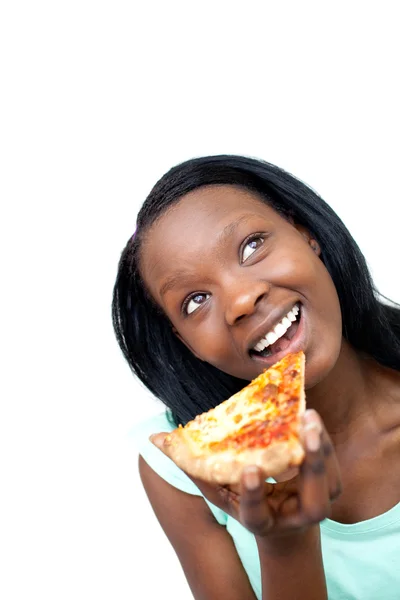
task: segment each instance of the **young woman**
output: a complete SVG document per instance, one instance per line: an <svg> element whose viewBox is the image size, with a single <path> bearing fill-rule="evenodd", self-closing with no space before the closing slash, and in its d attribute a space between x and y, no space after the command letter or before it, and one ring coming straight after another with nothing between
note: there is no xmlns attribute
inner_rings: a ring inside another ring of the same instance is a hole
<svg viewBox="0 0 400 600"><path fill-rule="evenodd" d="M140 448L139 468L143 484L160 523L178 555L196 600L304 599L391 600L400 598L400 309L382 301L373 286L363 255L340 219L318 195L294 177L269 163L238 156L216 156L191 160L172 169L155 185L139 213L136 232L123 251L114 290L113 319L118 341L132 370L167 409L165 414L150 420L135 431ZM302 433L307 456L300 470L282 474L274 483L264 481L256 468L245 469L239 488L217 487L190 478L162 453L163 433L149 439L150 434L168 431L225 400L287 353L302 349L306 356L306 411ZM296 306L299 310L296 320L284 336L259 353L254 346Z"/></svg>

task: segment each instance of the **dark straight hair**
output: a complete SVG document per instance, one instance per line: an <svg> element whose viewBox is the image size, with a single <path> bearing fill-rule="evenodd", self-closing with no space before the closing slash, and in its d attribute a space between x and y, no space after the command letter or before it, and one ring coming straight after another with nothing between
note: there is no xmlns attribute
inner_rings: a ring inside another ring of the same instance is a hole
<svg viewBox="0 0 400 600"><path fill-rule="evenodd" d="M185 424L197 415L215 406L248 383L235 378L196 358L174 334L170 322L149 296L143 283L139 269L140 247L150 226L168 209L188 193L202 186L219 185L239 186L253 192L284 217L291 218L297 223L306 227L322 247L321 257L336 287L342 312L343 335L355 349L372 357L381 364L400 371L400 306L385 303L374 287L365 259L358 246L339 217L310 187L282 169L263 161L241 156L221 155L193 159L174 167L159 180L145 201L138 215L136 233L128 242L121 256L113 295L112 314L116 337L129 366L149 390L165 404L175 423Z"/></svg>

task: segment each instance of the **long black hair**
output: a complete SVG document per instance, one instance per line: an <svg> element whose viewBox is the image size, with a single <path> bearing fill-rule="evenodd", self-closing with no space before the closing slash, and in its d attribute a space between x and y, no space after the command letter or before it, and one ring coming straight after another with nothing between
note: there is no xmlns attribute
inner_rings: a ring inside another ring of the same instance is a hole
<svg viewBox="0 0 400 600"><path fill-rule="evenodd" d="M354 348L372 357L383 365L400 371L400 307L383 302L374 286L363 254L343 223L333 210L308 186L282 169L263 161L241 156L220 155L193 159L174 167L159 180L145 201L138 215L136 233L128 242L121 256L113 295L112 314L115 333L122 351L132 370L150 391L167 406L175 422L184 424L199 414L215 406L248 383L235 378L196 358L174 334L170 322L149 296L143 283L139 269L140 246L148 229L163 213L186 194L199 187L213 185L235 185L254 192L263 200L282 215L305 227L320 244L322 251L321 257L336 287L342 313L343 335Z"/></svg>

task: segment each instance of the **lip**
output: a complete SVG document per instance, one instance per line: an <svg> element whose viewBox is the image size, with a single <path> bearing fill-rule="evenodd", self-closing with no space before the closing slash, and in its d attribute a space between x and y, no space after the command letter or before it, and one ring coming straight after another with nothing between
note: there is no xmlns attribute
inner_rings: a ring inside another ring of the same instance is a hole
<svg viewBox="0 0 400 600"><path fill-rule="evenodd" d="M301 303L299 312L300 319L298 322L298 327L294 336L290 341L289 345L285 349L270 356L264 357L260 355L253 354L250 356L251 360L262 364L266 369L278 362L290 353L296 353L305 348L305 344L306 330L305 326L306 316L304 313L304 307ZM288 308L287 312L283 314L282 318L292 309ZM262 337L262 333L255 343ZM251 349L255 346L253 345L250 349ZM278 321L274 321L276 324Z"/></svg>
<svg viewBox="0 0 400 600"><path fill-rule="evenodd" d="M269 314L267 319L262 325L258 327L256 331L251 335L250 340L247 344L247 352L250 352L254 347L268 332L272 331L275 326L292 310L294 306L299 304L299 302L294 301L290 304L286 305L283 309L278 307Z"/></svg>

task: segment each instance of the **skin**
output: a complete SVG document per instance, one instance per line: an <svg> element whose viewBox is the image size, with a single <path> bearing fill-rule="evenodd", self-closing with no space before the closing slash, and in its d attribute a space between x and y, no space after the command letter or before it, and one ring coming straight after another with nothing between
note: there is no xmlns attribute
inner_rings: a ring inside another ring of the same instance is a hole
<svg viewBox="0 0 400 600"><path fill-rule="evenodd" d="M391 508L400 501L400 375L359 354L343 339L340 306L334 285L323 263L323 251L305 228L282 217L252 193L232 186L209 186L190 193L161 217L148 232L141 254L141 272L150 293L168 317L176 334L197 357L236 377L251 380L276 361L275 356L268 361L249 355L249 349L296 303L300 303L303 325L300 346L306 356L306 393L309 410L304 417L303 439L307 454L299 473L282 474L273 490L263 482L257 469L246 469L239 488L229 490L195 481L205 496L237 519L255 534L260 554L263 582L263 598L291 598L301 581L306 599L327 598L320 548L318 523L328 516L340 522L351 523L371 518ZM193 563L199 558L189 551L188 536L191 525L187 523L185 530L180 530L182 512L177 511L177 525L171 529L169 522L181 493L171 489L141 459L140 468L143 482L156 513L175 548L183 547L181 560L196 598L214 598L201 583L205 577L193 573ZM228 571L227 580L241 572L241 584L237 583L238 597L253 599L246 576L226 538L210 526L195 498L188 510L188 522L193 523L195 514L226 558L224 572ZM220 571L208 563L207 574L215 587L221 583ZM188 315L182 307L188 298L193 311ZM156 499L160 485L163 489L163 503ZM163 434L153 440L162 450ZM246 245L251 234L257 234L250 247Z"/></svg>
<svg viewBox="0 0 400 600"><path fill-rule="evenodd" d="M341 343L341 318L338 298L332 281L322 262L309 244L310 236L304 228L290 223L246 191L232 187L222 186L201 189L190 194L161 218L148 235L142 253L142 268L145 281L152 295L165 312L180 338L197 357L210 363L223 371L249 381L257 376L276 360L271 359L268 364L256 361L249 356L249 344L253 346L278 320L300 300L307 323L304 345L307 349L307 387L312 387L332 370L340 351ZM240 246L248 235L255 233L266 236L263 244L243 263L240 258ZM197 291L210 293L210 298L188 317L182 311L182 302L190 294ZM173 276L179 276L173 287L163 291L163 287ZM236 224L236 230L222 237L220 232ZM321 348L317 335L320 334L330 341ZM161 242L163 250L159 252Z"/></svg>

